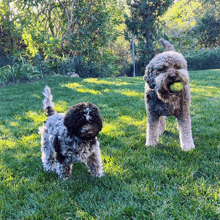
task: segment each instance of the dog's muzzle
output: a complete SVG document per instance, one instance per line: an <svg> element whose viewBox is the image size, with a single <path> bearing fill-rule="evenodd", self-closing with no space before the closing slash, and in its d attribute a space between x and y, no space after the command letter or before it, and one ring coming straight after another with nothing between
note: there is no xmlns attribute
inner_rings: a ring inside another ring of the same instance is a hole
<svg viewBox="0 0 220 220"><path fill-rule="evenodd" d="M184 87L185 87L188 82L189 82L189 78L186 74L184 70L184 72L180 71L173 73L168 73L160 74L156 79L156 84L155 88L156 92L163 94L170 94L174 93L170 88L171 85L176 82L182 82Z"/></svg>
<svg viewBox="0 0 220 220"><path fill-rule="evenodd" d="M95 126L89 125L84 125L80 130L77 135L79 137L82 139L87 140L93 139L94 137L98 135L99 131L98 130L93 127Z"/></svg>

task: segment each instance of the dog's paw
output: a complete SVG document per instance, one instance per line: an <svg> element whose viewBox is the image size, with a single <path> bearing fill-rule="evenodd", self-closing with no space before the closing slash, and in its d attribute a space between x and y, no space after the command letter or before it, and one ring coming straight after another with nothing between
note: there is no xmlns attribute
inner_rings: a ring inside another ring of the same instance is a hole
<svg viewBox="0 0 220 220"><path fill-rule="evenodd" d="M186 146L186 144L182 146L181 147L182 150L185 151L190 151L194 149L195 149L195 147L194 143L190 143L192 144L187 144Z"/></svg>
<svg viewBox="0 0 220 220"><path fill-rule="evenodd" d="M105 175L103 171L98 173L96 172L92 172L94 173L88 172L92 177L99 177L100 178L104 176Z"/></svg>
<svg viewBox="0 0 220 220"><path fill-rule="evenodd" d="M103 173L97 175L97 177L99 177L100 178L105 176L105 175L104 171Z"/></svg>
<svg viewBox="0 0 220 220"><path fill-rule="evenodd" d="M152 146L156 146L157 144L157 142L153 141L147 141L145 145L147 146L145 147Z"/></svg>

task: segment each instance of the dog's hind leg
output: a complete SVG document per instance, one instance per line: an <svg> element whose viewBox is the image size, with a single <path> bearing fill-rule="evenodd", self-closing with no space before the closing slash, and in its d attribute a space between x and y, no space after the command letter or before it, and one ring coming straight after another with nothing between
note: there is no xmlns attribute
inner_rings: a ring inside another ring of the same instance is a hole
<svg viewBox="0 0 220 220"><path fill-rule="evenodd" d="M149 114L148 113L147 120L147 129L146 146L153 146L157 145L158 141L159 134L158 130L159 122L159 117L154 117Z"/></svg>
<svg viewBox="0 0 220 220"><path fill-rule="evenodd" d="M49 149L45 146L42 146L41 149L42 155L41 157L44 169L47 171L52 171L50 172L54 171L55 167L55 163L54 152Z"/></svg>
<svg viewBox="0 0 220 220"><path fill-rule="evenodd" d="M97 140L94 146L93 144L93 151L91 155L87 158L86 163L85 163L88 168L88 172L92 175L90 176L97 177L101 177L105 174L104 173L102 165L102 160L100 156L100 152L99 143Z"/></svg>
<svg viewBox="0 0 220 220"><path fill-rule="evenodd" d="M164 133L166 126L166 117L165 116L161 116L159 119L159 123L158 128L159 135L162 135Z"/></svg>
<svg viewBox="0 0 220 220"><path fill-rule="evenodd" d="M195 147L192 136L191 123L190 115L189 114L185 114L184 117L182 116L177 117L178 128L179 130L180 142L182 150L188 151L195 148Z"/></svg>
<svg viewBox="0 0 220 220"><path fill-rule="evenodd" d="M55 169L55 158L54 151L51 146L52 146L52 144L51 139L48 138L49 134L46 131L48 130L44 128L46 127L42 127L41 130L42 134L41 143L41 149L42 155L41 157L44 169L47 171L54 171Z"/></svg>

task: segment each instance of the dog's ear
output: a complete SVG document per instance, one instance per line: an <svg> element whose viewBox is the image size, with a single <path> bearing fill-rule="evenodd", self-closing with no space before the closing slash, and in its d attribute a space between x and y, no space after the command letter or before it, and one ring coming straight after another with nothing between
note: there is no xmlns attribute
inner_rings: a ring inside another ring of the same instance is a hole
<svg viewBox="0 0 220 220"><path fill-rule="evenodd" d="M148 85L149 85L150 89L154 89L156 85L155 79L152 66L149 64L148 64L146 68L144 77L143 78Z"/></svg>
<svg viewBox="0 0 220 220"><path fill-rule="evenodd" d="M64 124L67 128L69 135L71 136L75 134L76 134L76 125L77 127L76 122L77 122L76 118L78 115L74 113L77 111L77 110L75 106L71 107L66 113L66 114L64 118Z"/></svg>
<svg viewBox="0 0 220 220"><path fill-rule="evenodd" d="M101 131L103 126L103 118L100 112L98 107L94 104L87 102L87 104L89 107L91 111L90 114L92 116L92 120L91 121L96 124L98 130Z"/></svg>

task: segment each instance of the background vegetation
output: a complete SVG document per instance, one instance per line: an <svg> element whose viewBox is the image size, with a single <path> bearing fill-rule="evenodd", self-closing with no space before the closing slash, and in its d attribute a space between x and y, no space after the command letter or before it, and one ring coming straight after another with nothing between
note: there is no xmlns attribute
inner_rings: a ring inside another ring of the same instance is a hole
<svg viewBox="0 0 220 220"><path fill-rule="evenodd" d="M146 120L144 97L144 82L142 77L128 78L109 78L93 79L71 78L63 76L52 77L35 82L4 87L0 91L0 187L0 219L127 219L158 219L162 220L173 219L220 219L220 195L220 120L219 115L220 95L219 91L220 83L220 70L190 71L191 83L191 93L192 103L191 107L192 129L196 149L187 153L180 149L179 137L175 118L168 118L166 131L164 135L160 137L158 146L145 148ZM81 163L75 164L71 178L66 181L59 180L55 173L44 172L41 160L39 126L41 126L46 118L42 108L43 97L42 92L46 84L51 87L56 111L63 112L76 103L90 100L98 106L104 119L104 126L98 137L100 144L105 173L103 178L91 178L87 172L85 165Z"/></svg>
<svg viewBox="0 0 220 220"><path fill-rule="evenodd" d="M220 30L220 2L213 0L149 0L94 0L90 1L78 0L51 0L47 1L31 0L0 0L0 66L10 65L0 70L0 83L11 81L16 81L56 74L65 75L69 72L76 72L82 77L126 76L133 76L131 53L131 36L135 36L136 71L137 75L143 75L144 67L154 55L162 50L157 40L162 37L172 42L177 50L184 54L189 62L189 69L193 70L215 68L220 68L219 58ZM23 72L29 66L27 75Z"/></svg>

